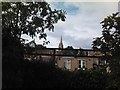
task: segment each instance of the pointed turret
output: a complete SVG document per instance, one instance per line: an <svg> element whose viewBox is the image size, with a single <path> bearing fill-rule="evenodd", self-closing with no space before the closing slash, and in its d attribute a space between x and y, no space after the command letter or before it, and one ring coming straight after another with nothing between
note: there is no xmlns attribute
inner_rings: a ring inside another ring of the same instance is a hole
<svg viewBox="0 0 120 90"><path fill-rule="evenodd" d="M62 34L61 37L59 45L59 48L63 49L62 37Z"/></svg>
<svg viewBox="0 0 120 90"><path fill-rule="evenodd" d="M119 14L118 14L120 17L120 0L118 3L118 10Z"/></svg>

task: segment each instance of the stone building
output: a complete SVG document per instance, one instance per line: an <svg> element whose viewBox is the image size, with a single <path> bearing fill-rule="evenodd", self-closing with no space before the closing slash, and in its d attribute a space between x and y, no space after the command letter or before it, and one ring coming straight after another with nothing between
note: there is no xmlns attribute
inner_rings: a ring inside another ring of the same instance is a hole
<svg viewBox="0 0 120 90"><path fill-rule="evenodd" d="M99 56L102 54L99 52L94 51L90 50L92 51L83 51L81 54L78 50L77 55L79 55L83 54L87 57L81 57L67 56L60 56L56 57L56 66L60 68L65 70L66 69L72 71L80 69L88 69L96 67L101 64L104 64L106 62L101 62L100 58L90 58L87 56ZM63 47L62 36L59 44L59 48L63 49ZM69 53L73 51L72 50L70 51L69 52Z"/></svg>
<svg viewBox="0 0 120 90"><path fill-rule="evenodd" d="M42 61L47 62L55 61L55 66L64 70L68 70L72 71L80 69L88 69L96 67L100 65L106 64L104 63L106 62L101 62L100 58L93 58L88 56L101 56L101 53L97 51L92 50L88 50L90 51L84 49L84 51L78 50L76 52L76 50L71 47L73 46L69 46L66 48L62 48L64 47L63 44L64 46L62 39L62 35L60 41L60 42L58 46L58 49L54 49L47 48L41 45L36 45L34 41L33 41L28 44L31 48L31 45L34 49L34 51L28 51L33 53L31 54L33 55L27 55L26 53L25 57L26 59L33 60L38 60ZM61 55L62 56L57 56L57 55ZM55 54L56 56L53 55ZM80 57L83 56L85 57ZM55 50L55 52L53 51ZM69 50L66 50L67 49Z"/></svg>

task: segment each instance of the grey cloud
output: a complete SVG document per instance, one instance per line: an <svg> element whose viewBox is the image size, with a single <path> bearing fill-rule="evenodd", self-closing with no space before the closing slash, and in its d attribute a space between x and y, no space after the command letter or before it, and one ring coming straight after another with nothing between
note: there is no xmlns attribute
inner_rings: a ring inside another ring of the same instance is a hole
<svg viewBox="0 0 120 90"><path fill-rule="evenodd" d="M69 46L73 46L75 48L80 48L78 47L85 48L91 48L91 46L93 39L94 38L101 35L101 28L102 30L100 23L106 16L112 13L116 10L115 5L117 4L111 3L83 3L85 4L79 3L75 3L74 1L74 5L77 5L78 8L80 4L79 14L78 12L76 15L67 15L66 21L63 23L61 22L56 24L55 27L55 31L53 32L47 32L48 37L48 41L49 39L51 43L47 46L49 47L54 46L54 47L58 47L58 44L60 40L60 37L62 34L63 38L63 42L65 47L69 45ZM66 2L65 4L67 4ZM69 2L68 4L70 4ZM72 2L71 4L73 4Z"/></svg>
<svg viewBox="0 0 120 90"><path fill-rule="evenodd" d="M75 48L81 48L79 47L84 48L91 48L92 40L92 38L80 38L79 40L75 40L75 38L69 36L67 37L63 37L64 42L68 42L66 43L70 46L73 46Z"/></svg>

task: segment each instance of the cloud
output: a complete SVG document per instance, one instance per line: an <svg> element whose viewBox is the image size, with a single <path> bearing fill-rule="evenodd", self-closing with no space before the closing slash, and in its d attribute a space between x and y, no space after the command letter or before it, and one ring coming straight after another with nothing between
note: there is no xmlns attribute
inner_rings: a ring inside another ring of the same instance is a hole
<svg viewBox="0 0 120 90"><path fill-rule="evenodd" d="M52 33L48 33L48 36L52 36L52 38L56 38L56 41L59 42L61 34L63 35L63 39L66 46L71 45L73 45L73 47L77 48L81 47L86 48L91 48L91 46L93 39L94 38L98 36L101 36L101 28L102 30L100 23L106 16L112 14L112 13L117 11L117 3L95 3L97 2L93 3L89 2L88 4L88 2L80 3L72 2L74 3L68 2L64 2L66 3L62 3L62 7L63 9L67 7L72 7L70 6L74 7L73 6L78 8L80 8L75 10L77 10L75 14L74 15L69 13L68 15L67 13L67 17L65 22L59 22L59 23L55 25L55 32L51 34ZM55 41L51 42L51 43L55 43L53 42ZM58 6L57 8L59 9ZM64 7L63 6L64 4ZM50 38L49 39L50 41Z"/></svg>
<svg viewBox="0 0 120 90"><path fill-rule="evenodd" d="M50 3L52 7L53 9L53 7L57 9L61 9L68 12L66 13L70 15L72 14L73 15L77 14L77 10L78 12L79 10L81 8L76 5L70 3L72 2L66 2L68 3L64 2L52 2Z"/></svg>
<svg viewBox="0 0 120 90"><path fill-rule="evenodd" d="M117 12L118 8L118 3L116 2L82 2L60 2L50 2L51 7L53 8L66 10L67 14L66 17L67 17L65 22L60 21L56 24L55 25L55 31L53 32L46 31L46 32L48 36L47 38L50 42L51 43L45 46L50 47L58 47L58 43L59 45L61 34L63 37L63 41L64 47L71 46L73 46L75 48L80 48L78 47L87 48L91 48L91 43L92 45L93 38L100 36L101 36L101 31L102 29L100 23L105 17L115 12ZM41 43L42 43L40 39L39 41L37 38L36 43L40 44Z"/></svg>

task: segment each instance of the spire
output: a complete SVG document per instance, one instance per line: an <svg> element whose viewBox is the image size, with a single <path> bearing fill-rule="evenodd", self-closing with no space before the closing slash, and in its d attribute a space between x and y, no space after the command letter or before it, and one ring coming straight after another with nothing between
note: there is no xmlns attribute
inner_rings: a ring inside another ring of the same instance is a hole
<svg viewBox="0 0 120 90"><path fill-rule="evenodd" d="M60 47L62 50L63 46L62 39L62 34L61 37L59 45L59 49Z"/></svg>
<svg viewBox="0 0 120 90"><path fill-rule="evenodd" d="M62 43L62 34L61 37L60 43Z"/></svg>
<svg viewBox="0 0 120 90"><path fill-rule="evenodd" d="M118 10L119 14L118 14L120 17L120 0L118 3Z"/></svg>

